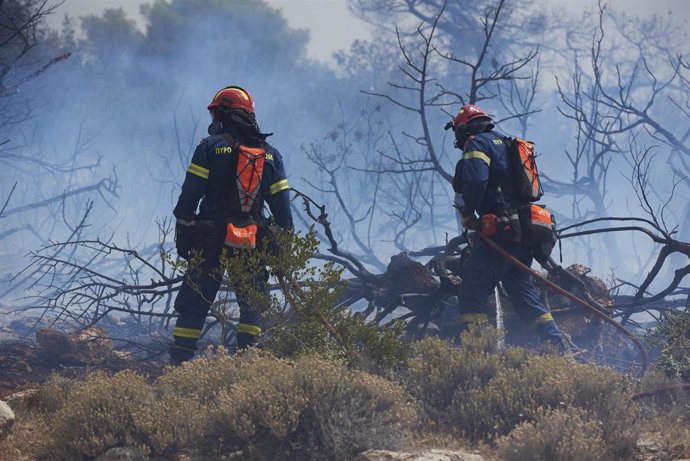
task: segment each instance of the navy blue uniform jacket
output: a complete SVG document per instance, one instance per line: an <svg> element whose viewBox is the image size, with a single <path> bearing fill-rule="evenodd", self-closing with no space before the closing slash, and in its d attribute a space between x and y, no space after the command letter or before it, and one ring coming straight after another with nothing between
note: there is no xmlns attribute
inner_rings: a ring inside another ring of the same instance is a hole
<svg viewBox="0 0 690 461"><path fill-rule="evenodd" d="M237 159L233 149L222 135L213 135L202 140L196 149L189 165L178 201L173 213L177 219L189 220L193 219L200 201L198 219L222 219L238 212L232 210L229 196L229 181L235 181L228 173L232 165ZM271 213L280 227L286 229L294 227L289 198L289 187L281 154L270 145L266 145L266 153L262 175L260 195L269 206Z"/></svg>
<svg viewBox="0 0 690 461"><path fill-rule="evenodd" d="M463 214L469 215L476 212L479 216L506 208L515 208L519 204L511 202L504 192L499 194L499 186L509 175L509 160L507 148L503 140L503 136L493 132L485 132L471 136L464 146L463 157L458 163L453 183L455 191L462 194L465 203L462 210Z"/></svg>

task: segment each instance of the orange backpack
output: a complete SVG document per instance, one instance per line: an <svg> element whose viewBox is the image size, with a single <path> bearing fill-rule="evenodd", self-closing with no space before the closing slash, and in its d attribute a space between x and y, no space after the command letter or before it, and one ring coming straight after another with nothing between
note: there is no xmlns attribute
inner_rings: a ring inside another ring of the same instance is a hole
<svg viewBox="0 0 690 461"><path fill-rule="evenodd" d="M241 211L248 213L252 210L255 201L258 195L261 183L266 154L266 150L262 148L255 148L239 145L238 148L238 158L236 180L239 195Z"/></svg>
<svg viewBox="0 0 690 461"><path fill-rule="evenodd" d="M247 216L245 220L237 216L232 217L226 224L225 246L244 249L254 249L257 245L257 238L258 226L251 214L262 202L256 203L260 198L260 191L266 156L266 148L250 147L236 143L229 135L223 134L229 145L233 146L233 151L237 157L236 169L234 178L237 195L240 211Z"/></svg>
<svg viewBox="0 0 690 461"><path fill-rule="evenodd" d="M513 197L519 201L524 202L534 202L539 200L543 196L543 191L539 176L534 146L532 142L518 138L504 137L503 139L507 147L509 159L511 181L513 185Z"/></svg>

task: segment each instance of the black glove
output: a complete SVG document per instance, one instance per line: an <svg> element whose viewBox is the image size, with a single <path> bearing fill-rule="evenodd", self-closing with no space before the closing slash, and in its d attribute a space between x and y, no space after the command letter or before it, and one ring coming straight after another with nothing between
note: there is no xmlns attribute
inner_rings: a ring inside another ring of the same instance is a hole
<svg viewBox="0 0 690 461"><path fill-rule="evenodd" d="M178 219L176 222L176 226L175 239L177 252L180 257L187 260L191 251L195 244L195 224L193 220L188 220Z"/></svg>
<svg viewBox="0 0 690 461"><path fill-rule="evenodd" d="M477 230L479 227L479 222L475 216L474 213L470 215L471 214L465 214L461 212L461 224L464 229L469 230Z"/></svg>

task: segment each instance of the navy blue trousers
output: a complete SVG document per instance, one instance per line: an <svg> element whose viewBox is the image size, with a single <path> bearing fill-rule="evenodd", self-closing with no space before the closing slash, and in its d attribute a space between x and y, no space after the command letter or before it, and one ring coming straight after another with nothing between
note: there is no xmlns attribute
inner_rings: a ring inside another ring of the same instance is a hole
<svg viewBox="0 0 690 461"><path fill-rule="evenodd" d="M189 268L174 303L174 308L179 314L173 334L174 341L169 350L172 362L181 362L192 358L196 349L196 344L202 333L207 315L220 287L224 275L221 262L221 254L225 253L228 257L232 257L232 250L224 246L225 226L218 224L197 224L195 240L197 249L201 251L202 262ZM240 349L248 347L255 343L257 337L261 332L259 313L250 298L244 291L242 286L235 286L234 290L240 310L240 316L237 331L237 345ZM267 293L268 272L264 269L253 275L251 283L254 289Z"/></svg>
<svg viewBox="0 0 690 461"><path fill-rule="evenodd" d="M477 238L469 256L461 271L462 282L458 290L460 317L462 324L487 321L487 300L500 281L520 318L537 331L542 341L559 341L563 336L550 313L539 298L532 276L516 267L481 240ZM501 246L510 254L530 268L532 262L532 251L528 246L521 244L502 244Z"/></svg>

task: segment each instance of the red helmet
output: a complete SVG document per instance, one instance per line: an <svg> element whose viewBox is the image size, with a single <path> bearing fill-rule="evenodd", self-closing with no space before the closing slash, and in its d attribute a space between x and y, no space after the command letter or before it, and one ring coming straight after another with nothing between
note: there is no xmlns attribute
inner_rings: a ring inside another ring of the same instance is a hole
<svg viewBox="0 0 690 461"><path fill-rule="evenodd" d="M489 120L492 120L487 113L477 106L470 104L462 107L456 116L453 121L453 128L456 129L460 126L469 123L469 122L477 119L482 118Z"/></svg>
<svg viewBox="0 0 690 461"><path fill-rule="evenodd" d="M220 107L232 109L241 109L251 114L254 114L254 103L251 94L243 88L236 86L228 86L216 93L212 101L207 107L210 112Z"/></svg>

